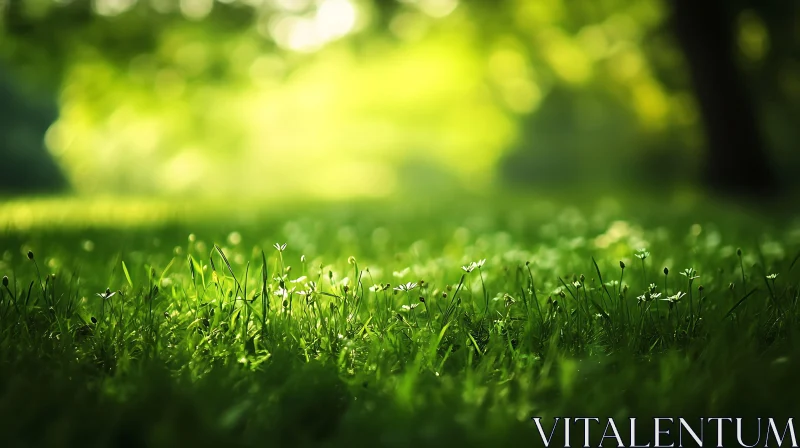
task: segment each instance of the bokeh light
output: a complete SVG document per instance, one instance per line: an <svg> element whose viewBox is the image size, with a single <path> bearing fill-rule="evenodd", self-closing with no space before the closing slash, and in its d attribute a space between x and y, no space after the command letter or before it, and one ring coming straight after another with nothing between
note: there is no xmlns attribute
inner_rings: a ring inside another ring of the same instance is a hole
<svg viewBox="0 0 800 448"><path fill-rule="evenodd" d="M608 0L590 6L554 0L506 2L496 8L483 2L442 0L90 0L88 11L91 21L56 40L17 33L9 20L0 26L8 36L0 51L16 75L42 78L56 92L58 115L43 137L47 149L77 193L150 194L265 197L292 194L331 198L389 195L444 186L480 190L511 177L506 166L533 183L615 180L659 166L667 179L696 179L704 151L703 123L683 54L668 31L670 13L664 2ZM777 50L761 10L744 9L735 16L735 44L739 61L752 77ZM21 10L4 8L32 23L88 13L75 1L21 0ZM766 102L767 126L776 157L787 167L794 160L788 144L775 136L791 134L788 109ZM800 98L796 64L772 63L776 80L771 85L789 99Z"/></svg>

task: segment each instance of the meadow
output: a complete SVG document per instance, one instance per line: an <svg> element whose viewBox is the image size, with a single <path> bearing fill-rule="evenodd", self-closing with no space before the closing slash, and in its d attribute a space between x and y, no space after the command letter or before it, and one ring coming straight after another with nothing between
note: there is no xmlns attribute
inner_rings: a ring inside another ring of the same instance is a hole
<svg viewBox="0 0 800 448"><path fill-rule="evenodd" d="M800 216L781 204L738 205L688 194L659 197L587 199L579 196L492 195L321 203L224 204L144 203L55 199L10 201L0 204L0 276L0 446L542 446L533 417L593 416L615 418L663 416L790 417L798 414L797 390L800 278Z"/></svg>

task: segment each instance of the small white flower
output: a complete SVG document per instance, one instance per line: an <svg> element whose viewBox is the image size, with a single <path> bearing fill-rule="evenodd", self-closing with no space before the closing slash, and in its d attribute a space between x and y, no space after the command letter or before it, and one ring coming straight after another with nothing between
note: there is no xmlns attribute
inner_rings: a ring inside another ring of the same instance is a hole
<svg viewBox="0 0 800 448"><path fill-rule="evenodd" d="M394 290L399 291L410 291L416 288L419 285L416 283L409 282L405 284L401 284L394 288Z"/></svg>
<svg viewBox="0 0 800 448"><path fill-rule="evenodd" d="M105 292L103 293L97 293L96 295L101 298L104 299L108 299L114 296L117 293L111 291L107 288Z"/></svg>
<svg viewBox="0 0 800 448"><path fill-rule="evenodd" d="M671 304L674 304L680 301L686 294L686 293L679 291L677 293L662 300L666 301Z"/></svg>
<svg viewBox="0 0 800 448"><path fill-rule="evenodd" d="M279 252L283 252L287 246L287 243L279 244L280 243L276 243L272 246L275 247Z"/></svg>
<svg viewBox="0 0 800 448"><path fill-rule="evenodd" d="M476 262L472 262L467 265L461 267L462 270L468 273L471 273L474 269L483 267L487 259L482 259Z"/></svg>

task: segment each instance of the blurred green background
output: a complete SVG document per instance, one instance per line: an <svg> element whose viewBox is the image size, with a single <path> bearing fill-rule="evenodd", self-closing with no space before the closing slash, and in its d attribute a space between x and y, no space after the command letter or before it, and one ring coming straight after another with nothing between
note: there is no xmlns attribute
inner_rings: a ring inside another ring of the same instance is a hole
<svg viewBox="0 0 800 448"><path fill-rule="evenodd" d="M62 190L87 195L352 198L460 189L480 190L501 185L584 189L701 186L727 191L770 192L796 184L800 113L800 14L797 1L572 0L0 0L0 155L3 159L0 195Z"/></svg>

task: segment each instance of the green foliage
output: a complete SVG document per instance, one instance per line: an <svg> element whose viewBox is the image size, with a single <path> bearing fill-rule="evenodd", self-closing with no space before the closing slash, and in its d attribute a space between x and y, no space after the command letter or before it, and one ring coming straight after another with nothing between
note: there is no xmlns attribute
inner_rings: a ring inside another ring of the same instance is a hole
<svg viewBox="0 0 800 448"><path fill-rule="evenodd" d="M1 0L0 5L0 57L14 74L58 96L59 118L46 133L46 145L77 192L104 192L232 194L231 184L263 197L280 185L295 194L343 197L367 190L377 197L423 182L426 190L445 180L480 189L495 181L498 166L506 178L545 185L589 180L614 182L632 172L631 182L653 182L653 170L675 183L696 179L703 142L699 113L683 56L671 38L668 4L655 0L558 1L388 0L251 1L247 0ZM766 131L780 167L796 164L793 122L800 99L793 45L793 13L777 3L736 2L721 9L736 34L737 56L762 104Z"/></svg>

